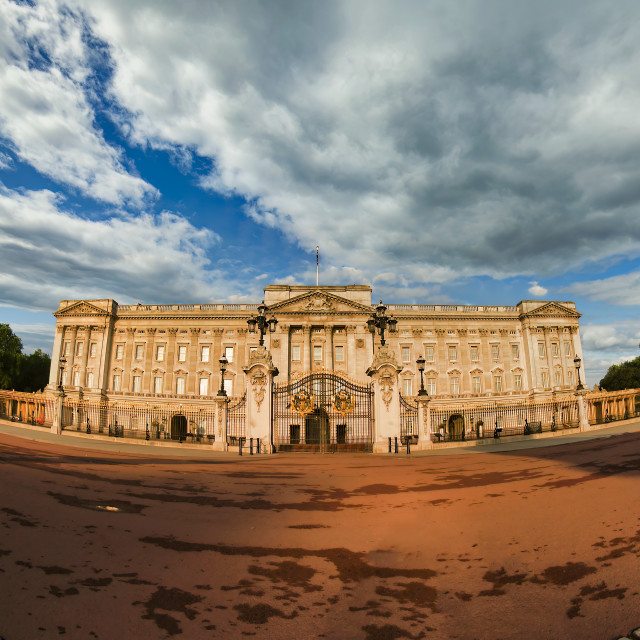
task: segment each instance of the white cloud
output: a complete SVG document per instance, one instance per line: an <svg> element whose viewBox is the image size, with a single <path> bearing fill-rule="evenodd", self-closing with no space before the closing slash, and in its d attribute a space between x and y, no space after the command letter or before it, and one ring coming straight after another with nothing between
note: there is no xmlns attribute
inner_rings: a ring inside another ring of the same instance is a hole
<svg viewBox="0 0 640 640"><path fill-rule="evenodd" d="M135 142L159 148L191 149L214 160L215 168L202 184L221 193L242 195L251 202L246 214L261 223L278 228L311 252L318 241L325 256L335 264L348 263L371 278L381 271L421 283L442 282L461 276L553 273L608 256L640 251L640 220L632 208L640 201L639 178L635 150L640 142L637 108L640 98L639 8L632 4L609 6L593 2L577 17L572 2L552 3L541 12L521 3L508 6L405 3L401 12L389 5L368 3L304 4L292 15L289 3L253 4L248 18L246 8L233 2L207 4L134 3L114 0L108 3L81 2L99 36L109 43L114 64L112 95L133 117L122 116L121 124Z"/></svg>
<svg viewBox="0 0 640 640"><path fill-rule="evenodd" d="M528 284L532 285L528 290L531 295L538 297L544 296L548 293L548 289L545 288L539 285L537 281L533 281Z"/></svg>
<svg viewBox="0 0 640 640"><path fill-rule="evenodd" d="M143 301L152 303L206 301L224 298L239 287L237 282L212 266L206 253L219 242L219 237L210 230L196 228L182 217L166 211L157 216L146 214L136 216L122 215L99 221L83 218L64 210L58 197L48 191L28 191L20 193L5 188L0 190L0 304L35 310L52 310L61 299L114 297L120 303Z"/></svg>
<svg viewBox="0 0 640 640"><path fill-rule="evenodd" d="M598 280L575 283L568 287L567 290L578 295L584 296L591 300L605 302L617 305L640 305L640 271L632 272Z"/></svg>
<svg viewBox="0 0 640 640"><path fill-rule="evenodd" d="M10 143L15 154L38 171L56 181L72 187L95 199L113 204L127 203L141 205L145 197L155 194L155 189L140 178L131 174L124 166L120 151L108 145L95 123L95 115L87 96L89 67L86 48L82 38L83 17L68 10L58 10L54 2L48 0L33 6L0 0L0 12L3 16L0 39L0 133Z"/></svg>

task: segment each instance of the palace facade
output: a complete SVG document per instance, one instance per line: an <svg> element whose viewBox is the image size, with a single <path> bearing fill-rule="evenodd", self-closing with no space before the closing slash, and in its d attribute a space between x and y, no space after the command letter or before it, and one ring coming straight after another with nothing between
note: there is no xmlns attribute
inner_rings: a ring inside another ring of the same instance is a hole
<svg viewBox="0 0 640 640"><path fill-rule="evenodd" d="M241 396L246 389L245 368L258 345L259 334L249 332L247 321L255 315L259 304L120 305L115 300L63 300L55 314L57 323L48 390L54 390L62 380L65 392L103 400L167 398L200 404L215 396L222 385L229 396ZM420 388L420 374L415 360L420 356L425 358L424 383L431 399L489 399L496 396L515 396L574 393L578 381L573 357L582 355L578 313L573 302L523 301L514 306L485 306L389 304L385 313L397 319L397 330L384 336L401 370L399 374L399 389L404 397L415 396ZM369 285L305 286L271 285L264 289L267 316L277 318L276 331L265 334L265 344L279 372L278 383L294 380L309 372L331 371L361 384L370 382L367 374L381 337L370 333L366 322L376 310ZM219 360L224 355L228 362L222 383Z"/></svg>

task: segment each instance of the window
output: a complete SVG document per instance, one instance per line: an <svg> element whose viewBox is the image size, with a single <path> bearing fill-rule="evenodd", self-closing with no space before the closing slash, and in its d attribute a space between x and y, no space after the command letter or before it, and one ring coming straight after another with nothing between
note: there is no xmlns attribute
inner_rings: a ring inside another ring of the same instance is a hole
<svg viewBox="0 0 640 640"><path fill-rule="evenodd" d="M184 395L185 391L185 383L186 381L184 376L180 376L176 378L176 393L179 395Z"/></svg>
<svg viewBox="0 0 640 640"><path fill-rule="evenodd" d="M511 345L512 353L512 359L517 360L519 359L519 345L517 344L513 344Z"/></svg>
<svg viewBox="0 0 640 640"><path fill-rule="evenodd" d="M400 335L403 337L409 337L411 334L409 330L405 329L403 329Z"/></svg>
<svg viewBox="0 0 640 640"><path fill-rule="evenodd" d="M163 380L162 376L155 376L154 379L154 393L157 394L161 394L162 392L163 384Z"/></svg>
<svg viewBox="0 0 640 640"><path fill-rule="evenodd" d="M83 344L82 342L78 342L76 346L76 355L78 356L82 356L83 352Z"/></svg>
<svg viewBox="0 0 640 640"><path fill-rule="evenodd" d="M65 342L64 345L64 355L67 356L70 354L70 342Z"/></svg>
<svg viewBox="0 0 640 640"><path fill-rule="evenodd" d="M427 345L425 348L425 358L427 362L433 362L434 360L434 346L432 345Z"/></svg>
<svg viewBox="0 0 640 640"><path fill-rule="evenodd" d="M186 361L186 357L187 347L186 345L179 345L178 348L178 361L180 362L184 362Z"/></svg>
<svg viewBox="0 0 640 640"><path fill-rule="evenodd" d="M97 345L96 343L91 343L90 346L90 357L96 357Z"/></svg>
<svg viewBox="0 0 640 640"><path fill-rule="evenodd" d="M543 371L541 375L542 382L542 386L546 389L549 385L549 378L548 373L547 371Z"/></svg>
<svg viewBox="0 0 640 640"><path fill-rule="evenodd" d="M93 388L94 384L94 376L93 372L88 372L87 377L87 387L89 388Z"/></svg>
<svg viewBox="0 0 640 640"><path fill-rule="evenodd" d="M69 373L65 370L64 369L62 376L62 384L65 385L67 384L67 377L68 379L67 373Z"/></svg>
<svg viewBox="0 0 640 640"><path fill-rule="evenodd" d="M134 375L132 381L132 391L138 393L140 392L141 388L141 376L139 375Z"/></svg>
<svg viewBox="0 0 640 640"><path fill-rule="evenodd" d="M567 356L571 356L571 343L567 342L565 342L564 345L565 351L565 355Z"/></svg>
<svg viewBox="0 0 640 640"><path fill-rule="evenodd" d="M427 381L427 388L429 395L434 396L436 395L436 389L437 387L436 382L436 378L428 378Z"/></svg>
<svg viewBox="0 0 640 640"><path fill-rule="evenodd" d="M457 347L454 345L449 345L448 350L449 356L449 360L454 362L457 358Z"/></svg>
<svg viewBox="0 0 640 640"><path fill-rule="evenodd" d="M478 345L471 345L470 349L471 351L471 360L474 361L478 361L479 359L479 350Z"/></svg>
<svg viewBox="0 0 640 640"><path fill-rule="evenodd" d="M558 357L559 355L559 347L558 343L553 343L551 344L552 350L552 356L554 357Z"/></svg>
<svg viewBox="0 0 640 640"><path fill-rule="evenodd" d="M407 363L411 362L411 347L409 346L402 346L402 362Z"/></svg>
<svg viewBox="0 0 640 640"><path fill-rule="evenodd" d="M201 349L201 361L204 362L209 362L210 356L210 346L202 346Z"/></svg>
<svg viewBox="0 0 640 640"><path fill-rule="evenodd" d="M225 378L223 383L223 387L225 391L228 396L232 396L233 392L233 380L229 378Z"/></svg>
<svg viewBox="0 0 640 640"><path fill-rule="evenodd" d="M249 349L250 356L257 351L257 347L255 346L251 346Z"/></svg>
<svg viewBox="0 0 640 640"><path fill-rule="evenodd" d="M291 357L292 361L299 362L301 359L301 346L299 345L292 345L292 355Z"/></svg>
<svg viewBox="0 0 640 640"><path fill-rule="evenodd" d="M455 376L450 378L450 393L453 395L458 395L459 393L459 378Z"/></svg>
<svg viewBox="0 0 640 640"><path fill-rule="evenodd" d="M514 386L516 391L521 391L522 389L522 379L521 374L515 374L514 377Z"/></svg>
<svg viewBox="0 0 640 640"><path fill-rule="evenodd" d="M163 361L164 359L165 349L165 345L157 345L156 350L156 360L159 361Z"/></svg>
<svg viewBox="0 0 640 640"><path fill-rule="evenodd" d="M544 358L545 356L545 346L544 342L538 342L538 347L539 357Z"/></svg>
<svg viewBox="0 0 640 640"><path fill-rule="evenodd" d="M562 382L562 372L560 369L556 369L554 375L555 380L554 381L555 386L561 386Z"/></svg>
<svg viewBox="0 0 640 640"><path fill-rule="evenodd" d="M568 372L568 381L569 385L573 386L573 372L574 371L570 370Z"/></svg>
<svg viewBox="0 0 640 640"><path fill-rule="evenodd" d="M495 375L494 378L494 388L495 392L499 393L502 392L502 376L500 375Z"/></svg>
<svg viewBox="0 0 640 640"><path fill-rule="evenodd" d="M473 376L472 379L472 389L474 394L478 394L481 393L481 380L480 376Z"/></svg>
<svg viewBox="0 0 640 640"><path fill-rule="evenodd" d="M73 386L79 386L80 384L80 372L78 371L74 371L73 374L73 383L72 381Z"/></svg>
<svg viewBox="0 0 640 640"><path fill-rule="evenodd" d="M225 357L229 363L233 362L234 351L234 347L230 346L232 347L225 347Z"/></svg>
<svg viewBox="0 0 640 640"><path fill-rule="evenodd" d="M113 390L116 391L120 391L121 385L121 378L120 374L114 374L113 377Z"/></svg>
<svg viewBox="0 0 640 640"><path fill-rule="evenodd" d="M322 359L322 345L314 345L313 348L313 357L314 361L321 361Z"/></svg>
<svg viewBox="0 0 640 640"><path fill-rule="evenodd" d="M142 360L143 358L144 345L140 344L137 344L135 350L135 359L138 360Z"/></svg>
<svg viewBox="0 0 640 640"><path fill-rule="evenodd" d="M345 346L339 345L335 347L335 361L338 362L343 362L344 360L344 347Z"/></svg>
<svg viewBox="0 0 640 640"><path fill-rule="evenodd" d="M403 395L406 397L412 396L412 379L403 379L402 383Z"/></svg>
<svg viewBox="0 0 640 640"><path fill-rule="evenodd" d="M123 352L124 346L123 344L120 344L116 345L116 354L115 356L117 360L121 360L123 357Z"/></svg>
<svg viewBox="0 0 640 640"><path fill-rule="evenodd" d="M204 396L208 395L208 378L200 378L199 383L199 394L200 396Z"/></svg>
<svg viewBox="0 0 640 640"><path fill-rule="evenodd" d="M491 345L492 355L492 359L495 361L499 360L499 345L497 344L493 344Z"/></svg>

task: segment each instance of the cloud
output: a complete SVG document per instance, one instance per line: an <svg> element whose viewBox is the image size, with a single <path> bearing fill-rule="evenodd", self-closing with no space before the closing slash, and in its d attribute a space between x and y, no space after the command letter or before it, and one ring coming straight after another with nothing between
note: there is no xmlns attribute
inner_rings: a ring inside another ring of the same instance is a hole
<svg viewBox="0 0 640 640"><path fill-rule="evenodd" d="M34 6L3 0L0 4L4 26L0 28L0 133L19 159L55 181L67 185L96 200L119 205L126 203L140 206L146 198L156 195L156 189L125 168L122 153L106 142L96 123L96 115L88 96L91 86L89 52L84 40L85 24L81 14L58 8L52 1L40 2Z"/></svg>
<svg viewBox="0 0 640 640"><path fill-rule="evenodd" d="M405 2L401 11L381 3L304 3L291 13L289 2L253 3L250 11L239 3L134 3L114 0L108 3L81 2L96 35L108 43L113 67L109 92L121 111L119 123L134 143L159 149L191 149L213 161L214 171L201 182L206 188L248 199L247 215L265 225L276 227L311 253L317 242L333 264L347 264L372 278L380 271L425 284L476 275L504 277L520 274L549 275L610 256L640 251L640 217L634 214L640 199L637 151L640 147L640 125L636 116L640 95L640 10L635 3L589 3L578 16L571 2L544 3L544 11L524 4L482 3L470 4Z"/></svg>
<svg viewBox="0 0 640 640"><path fill-rule="evenodd" d="M221 240L213 231L196 227L181 217L167 210L156 216L144 213L138 216L121 215L98 221L81 217L64 210L60 198L47 190L18 192L4 188L0 190L0 304L34 310L53 310L61 299L99 298L112 297L121 303L140 301L156 303L207 301L224 298L240 288L237 282L212 265L207 255Z"/></svg>
<svg viewBox="0 0 640 640"><path fill-rule="evenodd" d="M636 305L640 304L640 272L636 271L628 273L598 280L575 283L568 287L567 290L578 295L584 296L591 300L604 302L617 305Z"/></svg>
<svg viewBox="0 0 640 640"><path fill-rule="evenodd" d="M537 281L533 281L528 284L532 285L528 290L531 295L538 297L544 296L548 293L548 289L545 288L539 285Z"/></svg>

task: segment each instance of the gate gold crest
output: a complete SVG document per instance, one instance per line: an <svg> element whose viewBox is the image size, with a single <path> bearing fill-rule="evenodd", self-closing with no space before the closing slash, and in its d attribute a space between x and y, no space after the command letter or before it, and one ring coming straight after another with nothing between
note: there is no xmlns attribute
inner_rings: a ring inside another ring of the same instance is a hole
<svg viewBox="0 0 640 640"><path fill-rule="evenodd" d="M292 395L291 400L292 409L303 416L309 413L313 412L314 406L313 400L314 396L307 391L303 390L296 394Z"/></svg>
<svg viewBox="0 0 640 640"><path fill-rule="evenodd" d="M354 403L353 398L348 392L344 390L340 390L333 396L332 402L334 409L344 417L347 413L351 413L354 408Z"/></svg>

